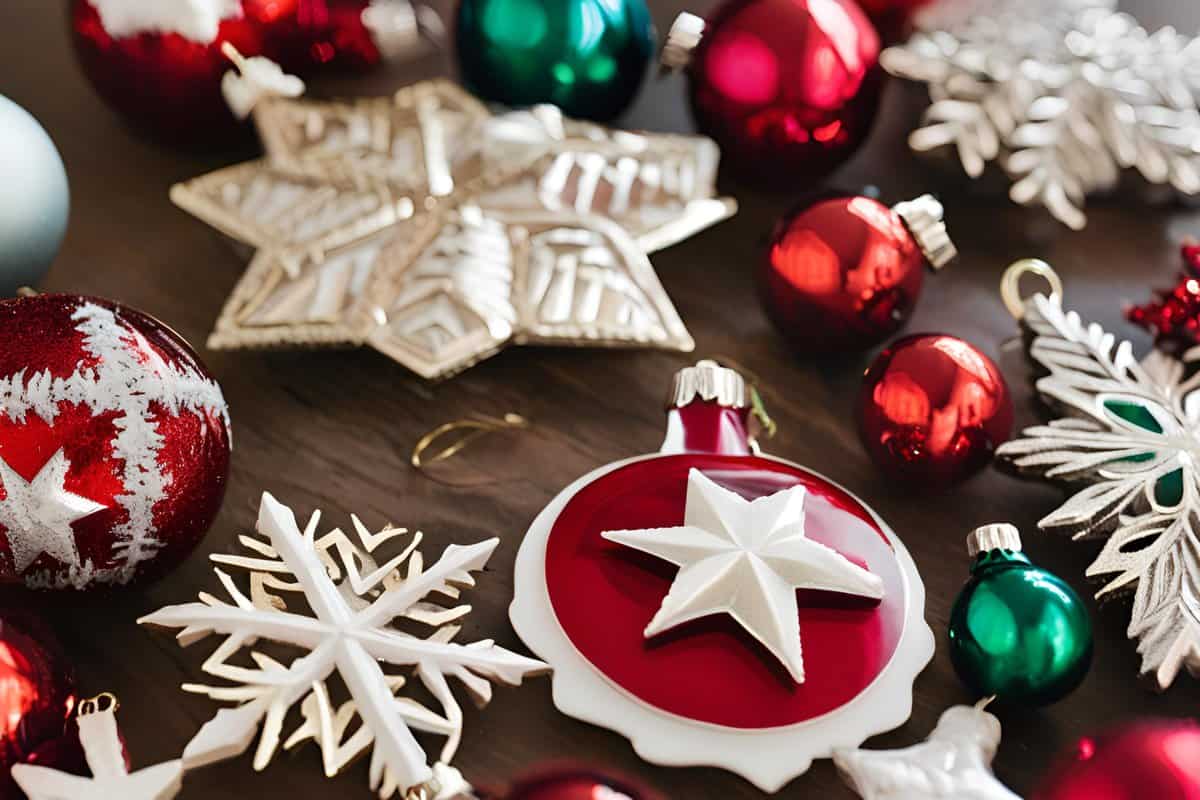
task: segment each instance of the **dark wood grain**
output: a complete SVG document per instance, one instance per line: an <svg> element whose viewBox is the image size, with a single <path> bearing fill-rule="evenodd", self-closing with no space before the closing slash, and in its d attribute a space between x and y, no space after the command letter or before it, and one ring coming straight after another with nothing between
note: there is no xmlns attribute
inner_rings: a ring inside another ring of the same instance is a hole
<svg viewBox="0 0 1200 800"><path fill-rule="evenodd" d="M232 406L235 431L234 469L225 507L203 546L175 575L139 593L49 609L79 667L83 691L113 690L125 700L121 719L137 764L173 758L212 711L209 701L180 693L179 683L197 679L205 645L182 651L171 638L137 628L136 616L215 586L206 555L229 548L236 534L252 524L258 495L267 488L302 513L319 506L336 521L353 511L375 526L389 520L425 530L432 550L497 534L504 541L476 592L467 634L494 635L504 646L522 648L506 618L519 539L537 512L567 482L602 463L657 448L662 432L661 396L670 374L688 359L669 353L514 348L443 385L428 387L373 353L203 353ZM49 0L0 1L0 90L37 116L55 139L67 164L73 195L70 233L44 288L110 296L165 319L192 341L201 343L244 266L207 228L169 205L166 192L171 183L241 159L249 153L186 154L151 145L129 132L88 89L73 60L60 7ZM1061 499L1057 490L987 472L946 496L912 496L878 476L857 442L849 409L867 356L822 364L801 362L788 353L760 311L751 280L760 242L795 195L768 195L739 186L730 177L724 187L743 203L737 218L654 257L659 273L698 343L698 353L729 355L765 379L765 399L781 427L771 451L821 471L873 504L907 543L922 571L929 595L927 617L940 637L967 566L962 537L977 524L1008 519L1027 531ZM965 186L953 173L917 164L903 142L920 108L919 92L892 85L869 145L835 179L843 186L877 185L889 201L934 189L941 193L963 258L946 274L930 281L908 330L954 332L996 357L1013 384L1021 424L1035 419L1023 357L996 291L1000 272L1012 259L1032 255L1050 260L1065 278L1069 306L1145 345L1121 320L1122 305L1145 298L1151 285L1169 283L1178 268L1177 243L1187 233L1200 233L1200 214L1185 209L1143 206L1132 191L1093 203L1088 231L1072 234L1037 214L1014 208L997 191ZM574 759L631 772L675 798L755 798L761 794L732 774L709 769L663 769L640 763L623 737L561 716L552 705L548 680L534 680L518 690L500 690L486 712L467 711L466 735L457 763L472 780L488 784L544 760ZM1167 694L1151 694L1136 683L1138 658L1124 634L1127 606L1096 610L1096 662L1082 689L1049 710L1006 713L997 771L1016 791L1027 791L1055 753L1085 731L1135 714L1188 715L1200 708L1200 686L1184 677ZM254 797L264 800L368 796L364 764L326 781L310 746L281 757L260 775L242 758L189 775L183 798ZM511 409L536 420L539 432L480 444L452 476L490 482L470 490L442 485L414 472L406 461L415 439L440 422L477 412L501 414ZM918 682L912 721L871 744L890 748L922 739L946 705L969 700L942 648ZM624 124L660 130L690 130L681 79L650 82ZM436 56L370 76L317 83L314 95L375 94L449 70L449 57ZM1031 556L1086 591L1081 575L1094 549L1027 532ZM1139 0L1128 5L1148 24L1200 27L1200 7L1191 0ZM784 797L850 798L827 762L785 788ZM652 2L660 30L683 5L681 0Z"/></svg>

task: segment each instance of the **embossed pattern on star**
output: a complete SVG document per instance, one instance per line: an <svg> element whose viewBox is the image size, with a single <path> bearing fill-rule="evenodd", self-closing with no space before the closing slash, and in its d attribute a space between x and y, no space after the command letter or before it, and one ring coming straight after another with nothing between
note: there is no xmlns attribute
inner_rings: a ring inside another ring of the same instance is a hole
<svg viewBox="0 0 1200 800"><path fill-rule="evenodd" d="M804 486L796 486L750 501L715 483L694 468L689 473L684 524L677 527L603 532L603 538L641 551L681 567L661 606L644 631L648 638L695 619L722 612L730 615L782 663L797 683L805 682L796 589L813 589L878 599L884 594L881 578L852 562L833 549L807 538L804 525Z"/></svg>
<svg viewBox="0 0 1200 800"><path fill-rule="evenodd" d="M106 507L67 490L65 484L70 464L63 451L58 450L31 481L27 481L0 456L0 485L6 495L0 501L0 526L4 531L13 557L16 573L22 573L44 552L68 565L79 566L79 555L71 525L76 521L102 510Z"/></svg>
<svg viewBox="0 0 1200 800"><path fill-rule="evenodd" d="M370 344L425 378L445 378L512 343L652 347L688 351L695 346L646 257L734 213L732 200L714 197L719 149L704 137L623 132L565 118L549 105L492 117L480 103L447 81L428 81L405 88L394 97L338 103L274 98L256 106L255 117L268 157L228 168L174 187L172 200L226 235L258 250L216 324L209 345L216 348Z"/></svg>

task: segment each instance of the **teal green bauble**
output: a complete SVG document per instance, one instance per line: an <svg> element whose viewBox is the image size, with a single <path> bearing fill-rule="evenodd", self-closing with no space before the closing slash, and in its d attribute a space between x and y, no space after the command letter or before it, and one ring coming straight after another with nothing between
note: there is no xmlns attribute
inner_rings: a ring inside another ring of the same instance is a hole
<svg viewBox="0 0 1200 800"><path fill-rule="evenodd" d="M968 550L974 558L970 577L958 597L951 613L949 633L951 659L961 680L976 694L1029 705L1054 703L1075 689L1085 677L1092 658L1092 632L1088 610L1070 586L1053 574L1033 565L1021 550L1019 534L1012 525L989 525L975 531L968 539Z"/></svg>
<svg viewBox="0 0 1200 800"><path fill-rule="evenodd" d="M645 0L463 0L458 8L456 39L458 61L464 83L482 99L516 107L545 103L557 105L570 116L603 121L611 120L630 105L642 81L655 48L655 35Z"/></svg>

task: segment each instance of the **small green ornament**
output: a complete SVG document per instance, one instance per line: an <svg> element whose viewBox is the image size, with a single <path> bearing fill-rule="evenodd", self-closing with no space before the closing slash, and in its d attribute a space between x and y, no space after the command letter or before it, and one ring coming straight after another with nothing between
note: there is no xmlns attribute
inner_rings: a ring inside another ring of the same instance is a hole
<svg viewBox="0 0 1200 800"><path fill-rule="evenodd" d="M1019 533L1013 525L997 524L979 528L967 538L968 553L974 558L970 577L958 597L951 613L949 631L951 659L961 680L977 694L1032 705L1042 705L1057 701L1076 688L1087 673L1092 658L1092 634L1088 611L1076 593L1060 578L1033 565L1022 551Z"/></svg>
<svg viewBox="0 0 1200 800"><path fill-rule="evenodd" d="M481 98L515 107L546 103L557 105L569 116L604 121L617 117L631 102L642 81L655 47L655 34L645 0L462 0L458 10L456 37L458 61L464 83Z"/></svg>

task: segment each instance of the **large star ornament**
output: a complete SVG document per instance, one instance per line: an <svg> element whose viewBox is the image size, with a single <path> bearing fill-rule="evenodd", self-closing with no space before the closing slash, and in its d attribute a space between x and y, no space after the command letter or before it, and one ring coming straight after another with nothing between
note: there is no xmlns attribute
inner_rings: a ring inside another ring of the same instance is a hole
<svg viewBox="0 0 1200 800"><path fill-rule="evenodd" d="M726 612L780 660L797 683L805 680L798 616L797 589L814 589L877 599L883 597L882 579L830 548L806 537L803 506L806 490L799 485L750 501L716 484L695 468L689 472L684 524L678 527L604 532L602 537L673 563L681 568L660 608L644 631L648 638L692 620Z"/></svg>
<svg viewBox="0 0 1200 800"><path fill-rule="evenodd" d="M16 573L21 574L44 552L65 564L79 566L79 557L72 523L104 509L105 506L66 490L65 483L70 464L63 451L58 450L31 481L27 481L0 456L0 483L5 495L0 501L0 523L10 548Z"/></svg>
<svg viewBox="0 0 1200 800"><path fill-rule="evenodd" d="M427 379L445 378L513 343L644 346L690 351L694 344L645 255L676 242L734 213L734 201L715 197L714 183L719 154L714 142L701 137L623 132L565 118L550 106L493 116L482 104L446 80L415 83L391 97L345 102L318 102L274 96L258 99L253 112L267 157L222 170L174 187L171 198L180 206L257 252L219 319L208 344L216 348L369 344ZM258 86L241 93L257 99Z"/></svg>

